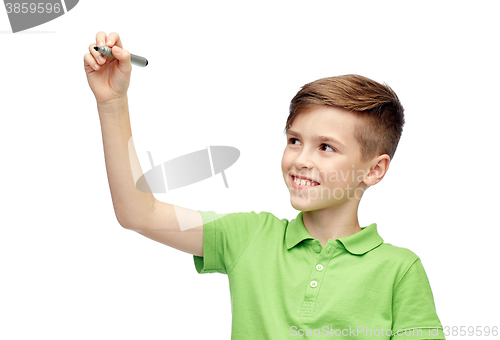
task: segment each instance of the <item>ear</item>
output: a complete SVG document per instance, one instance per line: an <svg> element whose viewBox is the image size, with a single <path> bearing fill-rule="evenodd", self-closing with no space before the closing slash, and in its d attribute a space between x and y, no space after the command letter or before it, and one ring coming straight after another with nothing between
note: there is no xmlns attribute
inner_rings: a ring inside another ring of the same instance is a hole
<svg viewBox="0 0 500 340"><path fill-rule="evenodd" d="M390 164L390 158L387 154L383 154L378 157L371 162L370 169L363 181L366 185L371 186L376 184L381 181L387 172Z"/></svg>

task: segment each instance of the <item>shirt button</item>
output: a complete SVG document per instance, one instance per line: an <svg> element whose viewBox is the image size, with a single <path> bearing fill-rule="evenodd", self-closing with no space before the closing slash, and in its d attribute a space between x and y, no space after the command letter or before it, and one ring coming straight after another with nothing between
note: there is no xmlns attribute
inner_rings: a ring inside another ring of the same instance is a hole
<svg viewBox="0 0 500 340"><path fill-rule="evenodd" d="M315 282L314 280L310 282L310 286L313 288L315 288L317 285L318 284L316 280Z"/></svg>
<svg viewBox="0 0 500 340"><path fill-rule="evenodd" d="M319 245L315 247L315 251L318 253L322 252L321 251L321 246Z"/></svg>
<svg viewBox="0 0 500 340"><path fill-rule="evenodd" d="M317 264L319 265L316 265L316 269L319 271L323 270L323 266L321 264Z"/></svg>

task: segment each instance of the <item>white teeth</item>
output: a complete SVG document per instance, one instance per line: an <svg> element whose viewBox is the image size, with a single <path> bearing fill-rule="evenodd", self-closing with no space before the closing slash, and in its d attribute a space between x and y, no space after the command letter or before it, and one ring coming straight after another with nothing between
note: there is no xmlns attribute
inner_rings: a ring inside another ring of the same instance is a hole
<svg viewBox="0 0 500 340"><path fill-rule="evenodd" d="M300 185L315 186L319 184L315 183L313 185L313 183L307 180L303 180L303 179L301 180L297 178L295 178L294 182Z"/></svg>

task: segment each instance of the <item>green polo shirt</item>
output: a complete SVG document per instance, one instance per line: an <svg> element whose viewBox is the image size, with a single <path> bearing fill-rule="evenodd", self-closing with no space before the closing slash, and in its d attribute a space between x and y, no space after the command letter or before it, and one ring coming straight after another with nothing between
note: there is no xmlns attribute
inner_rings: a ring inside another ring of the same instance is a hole
<svg viewBox="0 0 500 340"><path fill-rule="evenodd" d="M430 286L420 259L410 250L385 243L378 233L375 223L350 236L328 241L324 247L310 235L303 223L301 211L295 220L279 219L269 212L217 214L212 211L200 211L204 222L203 257L194 256L195 267L198 273L222 273L228 276L231 300L232 322L232 339L285 339L306 337L349 339L445 339L440 321L437 315Z"/></svg>

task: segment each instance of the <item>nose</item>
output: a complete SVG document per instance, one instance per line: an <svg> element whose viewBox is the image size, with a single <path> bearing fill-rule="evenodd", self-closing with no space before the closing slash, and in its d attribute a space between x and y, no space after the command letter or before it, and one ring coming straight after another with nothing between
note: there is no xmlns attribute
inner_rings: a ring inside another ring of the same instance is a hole
<svg viewBox="0 0 500 340"><path fill-rule="evenodd" d="M298 156L294 159L293 164L297 169L307 168L311 169L314 165L314 164L312 160L312 155L304 149L303 149Z"/></svg>

